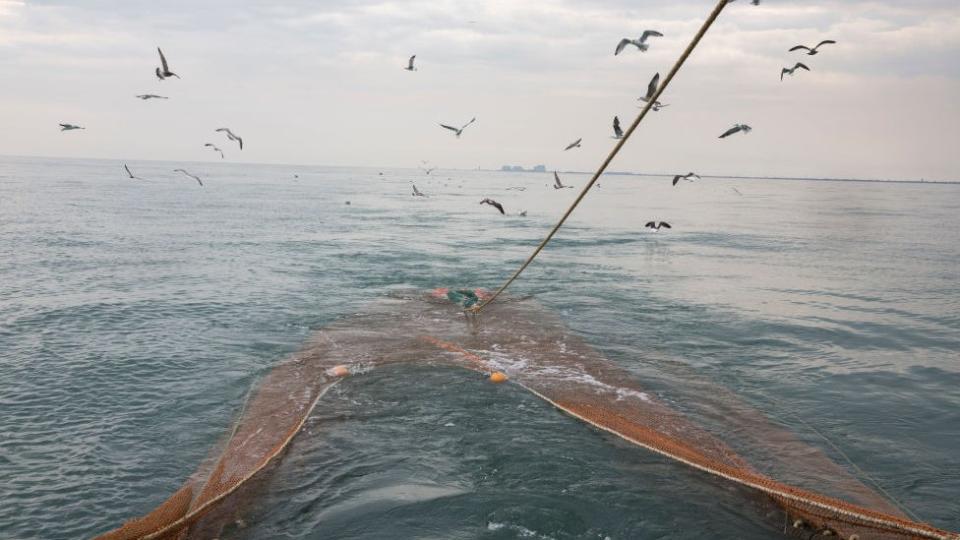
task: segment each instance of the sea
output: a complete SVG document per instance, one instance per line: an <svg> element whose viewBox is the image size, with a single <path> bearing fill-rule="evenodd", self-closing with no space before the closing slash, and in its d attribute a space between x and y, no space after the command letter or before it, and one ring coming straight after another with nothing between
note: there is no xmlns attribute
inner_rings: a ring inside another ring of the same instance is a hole
<svg viewBox="0 0 960 540"><path fill-rule="evenodd" d="M584 174L560 173L574 189L554 189L550 173L308 166L126 161L138 179L128 178L119 160L1 157L0 162L0 539L86 539L149 511L175 491L231 428L252 385L320 328L398 291L454 287L497 288L530 253L589 179ZM694 405L715 392L734 396L932 525L960 531L960 184L852 182L706 178L673 186L668 176L603 176L552 242L509 290L515 296L529 295L593 348L628 370L651 395L708 425L711 417ZM781 538L783 523L756 508L750 494L589 427L509 383L497 385L455 369L382 368L349 378L324 397L325 413L312 417L225 539L488 539ZM479 202L487 196L503 204L505 214ZM647 221L667 221L672 228L645 229ZM200 176L202 186L173 168ZM411 197L413 183L426 197ZM720 435L736 441L737 429Z"/></svg>

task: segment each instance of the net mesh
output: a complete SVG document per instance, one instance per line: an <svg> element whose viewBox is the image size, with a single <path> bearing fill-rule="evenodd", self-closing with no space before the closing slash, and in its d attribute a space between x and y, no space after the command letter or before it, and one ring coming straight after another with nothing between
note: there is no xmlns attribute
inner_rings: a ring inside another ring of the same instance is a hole
<svg viewBox="0 0 960 540"><path fill-rule="evenodd" d="M217 538L235 518L238 509L256 500L257 483L284 452L326 391L342 378L337 366L346 365L354 373L391 364L406 363L453 365L485 373L505 371L513 381L571 415L637 445L721 479L763 494L784 511L784 533L809 537L816 534L834 534L844 538L921 538L960 539L960 535L910 520L885 498L874 492L820 452L805 451L802 465L829 471L829 496L821 489L813 490L774 480L757 469L717 437L643 390L630 372L608 360L566 329L560 320L530 300L501 302L491 306L482 318L465 318L459 307L448 302L445 289L432 296L398 296L370 306L363 313L335 323L317 332L300 352L275 368L260 381L223 449L210 459L212 464L195 472L182 488L149 514L132 520L98 538L111 540ZM789 441L789 437L769 424L762 427L776 441ZM755 414L745 419L754 426L762 422Z"/></svg>

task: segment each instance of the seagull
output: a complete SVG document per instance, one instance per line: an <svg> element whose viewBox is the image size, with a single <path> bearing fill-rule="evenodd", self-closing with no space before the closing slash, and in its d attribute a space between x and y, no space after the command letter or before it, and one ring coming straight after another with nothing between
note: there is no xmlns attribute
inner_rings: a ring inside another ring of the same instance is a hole
<svg viewBox="0 0 960 540"><path fill-rule="evenodd" d="M650 221L645 224L645 227L653 229L655 231L659 231L661 227L668 229L672 228L669 223L661 221L660 222Z"/></svg>
<svg viewBox="0 0 960 540"><path fill-rule="evenodd" d="M177 74L170 71L168 65L167 61L159 46L157 49L160 57L161 63L161 67L157 67L155 71L157 78L162 81L167 78L171 77L175 77L180 78Z"/></svg>
<svg viewBox="0 0 960 540"><path fill-rule="evenodd" d="M518 212L518 216L522 217L526 217L527 215L527 211L525 210L521 210L523 211Z"/></svg>
<svg viewBox="0 0 960 540"><path fill-rule="evenodd" d="M61 131L67 131L80 129L84 129L86 128L80 126L67 123L62 123L58 125L61 127Z"/></svg>
<svg viewBox="0 0 960 540"><path fill-rule="evenodd" d="M694 178L697 180L701 180L700 176L692 172L690 172L685 175L676 175L673 177L672 184L674 186L676 186L680 179L684 179L690 181Z"/></svg>
<svg viewBox="0 0 960 540"><path fill-rule="evenodd" d="M228 128L219 128L214 131L219 132L223 132L227 134L228 139L233 141L237 141L241 150L243 149L243 142L242 138L236 135Z"/></svg>
<svg viewBox="0 0 960 540"><path fill-rule="evenodd" d="M409 58L408 65L404 69L408 71L415 71L417 70L415 66L414 67L414 63L416 56L417 55L413 55Z"/></svg>
<svg viewBox="0 0 960 540"><path fill-rule="evenodd" d="M437 167L432 167L428 168L424 167L420 167L427 175L431 174L432 171L436 170Z"/></svg>
<svg viewBox="0 0 960 540"><path fill-rule="evenodd" d="M553 186L555 190L556 189L573 188L573 186L566 186L562 184L556 171L554 171L554 174L555 182Z"/></svg>
<svg viewBox="0 0 960 540"><path fill-rule="evenodd" d="M736 187L731 187L732 190L740 196L744 196L743 195Z"/></svg>
<svg viewBox="0 0 960 540"><path fill-rule="evenodd" d="M124 164L124 168L130 179L132 179L143 180L143 179L134 175L126 164Z"/></svg>
<svg viewBox="0 0 960 540"><path fill-rule="evenodd" d="M619 117L615 116L613 121L614 139L621 139L623 136L623 132L620 126Z"/></svg>
<svg viewBox="0 0 960 540"><path fill-rule="evenodd" d="M479 204L487 204L492 206L499 210L500 214L505 214L504 208L500 203L489 198L484 198Z"/></svg>
<svg viewBox="0 0 960 540"><path fill-rule="evenodd" d="M174 169L173 172L180 172L189 177L197 181L201 188L204 184L202 182L201 178L190 173L183 169Z"/></svg>
<svg viewBox="0 0 960 540"><path fill-rule="evenodd" d="M655 75L648 84L647 92L645 96L641 96L638 100L645 102L650 102L657 90L659 82L659 73L656 73ZM654 101L650 108L657 113L660 109L669 105L658 101Z"/></svg>
<svg viewBox="0 0 960 540"><path fill-rule="evenodd" d="M222 150L218 147L215 145L211 143L205 143L204 146L206 147L210 147L212 150L220 153L222 159L224 159L224 154Z"/></svg>
<svg viewBox="0 0 960 540"><path fill-rule="evenodd" d="M168 97L152 94L144 94L142 95L138 95L134 96L142 100L157 99L168 99Z"/></svg>
<svg viewBox="0 0 960 540"><path fill-rule="evenodd" d="M630 44L635 45L641 52L648 51L649 46L645 41L650 37L661 37L664 35L658 31L650 30L645 30L639 39L623 38L618 44L615 51L615 56L622 52L625 47Z"/></svg>
<svg viewBox="0 0 960 540"><path fill-rule="evenodd" d="M753 128L748 125L744 124L735 124L734 126L723 133L719 138L724 138L728 136L736 133L741 132L745 134L750 132Z"/></svg>
<svg viewBox="0 0 960 540"><path fill-rule="evenodd" d="M412 186L413 187L413 191L412 196L417 197L426 197L426 195L419 191L414 183Z"/></svg>
<svg viewBox="0 0 960 540"><path fill-rule="evenodd" d="M798 50L804 50L808 51L806 55L814 55L818 53L818 48L823 45L828 44L836 44L836 41L832 40L823 40L815 46L812 49L806 46L802 45L797 45L789 49L790 52Z"/></svg>
<svg viewBox="0 0 960 540"><path fill-rule="evenodd" d="M659 79L660 77L658 72L653 77L648 84L646 95L639 98L638 99L645 102L649 102L653 97L658 89Z"/></svg>
<svg viewBox="0 0 960 540"><path fill-rule="evenodd" d="M570 144L565 147L564 150L565 151L569 150L573 148L580 148L581 144L582 138L578 138L577 140Z"/></svg>
<svg viewBox="0 0 960 540"><path fill-rule="evenodd" d="M802 63L798 62L791 68L785 68L787 67L782 68L781 76L781 81L783 81L784 75L788 75L792 76L797 69L801 68L804 70L810 71L809 67Z"/></svg>
<svg viewBox="0 0 960 540"><path fill-rule="evenodd" d="M454 132L457 138L459 138L464 129L473 123L477 119L474 117L467 123L459 129L448 125L440 124L440 126L446 129L450 130Z"/></svg>

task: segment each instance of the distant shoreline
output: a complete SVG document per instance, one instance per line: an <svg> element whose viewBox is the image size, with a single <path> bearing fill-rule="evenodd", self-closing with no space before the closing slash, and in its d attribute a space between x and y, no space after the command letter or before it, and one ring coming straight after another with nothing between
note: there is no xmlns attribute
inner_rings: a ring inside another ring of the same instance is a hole
<svg viewBox="0 0 960 540"><path fill-rule="evenodd" d="M180 163L207 166L277 166L295 168L331 168L384 170L393 169L415 169L415 167L377 166L364 165L360 166L303 164L272 162L248 162L201 160L165 160L133 158L126 160L115 158L93 157L73 157L26 155L10 155L0 154L0 160L4 159L98 161L120 163L127 162ZM960 180L926 180L842 178L791 177L775 176L710 175L702 174L700 178L709 178L751 180L773 180L796 181L880 183L915 184L948 185L960 185ZM506 171L499 169L469 168L465 169L441 167L437 170L456 171L477 171L507 174L530 173L550 174L553 170L537 171L527 169L520 171ZM665 174L613 171L604 172L604 176L633 176L669 178L675 173ZM592 175L594 172L566 170L557 172L568 174Z"/></svg>
<svg viewBox="0 0 960 540"><path fill-rule="evenodd" d="M761 176L715 175L700 174L701 178L735 179L748 180L773 180L796 181L835 182L887 183L912 184L960 185L960 180L932 180L876 179L854 178L827 178L805 177ZM609 171L604 173L604 176L634 176L668 178L674 174L668 174L646 173ZM499 169L479 169L484 172L500 172L510 174L521 172L530 173L542 171L525 170L521 171L506 171ZM558 172L565 174L593 175L593 172L567 170Z"/></svg>

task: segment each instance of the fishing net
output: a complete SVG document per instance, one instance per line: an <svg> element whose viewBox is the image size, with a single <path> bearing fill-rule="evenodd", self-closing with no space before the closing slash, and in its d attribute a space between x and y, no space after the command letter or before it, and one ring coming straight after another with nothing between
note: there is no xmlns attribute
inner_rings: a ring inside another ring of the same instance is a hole
<svg viewBox="0 0 960 540"><path fill-rule="evenodd" d="M913 538L960 539L959 535L908 519L889 501L863 484L821 452L807 450L791 464L823 472L829 491L779 482L758 469L719 438L645 391L628 371L608 360L569 332L559 319L529 299L497 302L480 317L464 317L462 305L484 299L481 291L441 289L430 295L399 296L376 303L358 315L344 319L317 332L299 353L278 366L259 382L223 445L168 500L149 513L99 537L104 540L218 538L241 509L256 502L258 486L287 449L325 393L348 373L358 373L392 364L453 365L484 373L503 372L514 382L572 416L648 450L758 494L781 511L785 533L805 538L834 535L844 538ZM791 435L766 422L759 413L743 413L742 420L787 450L799 443Z"/></svg>

